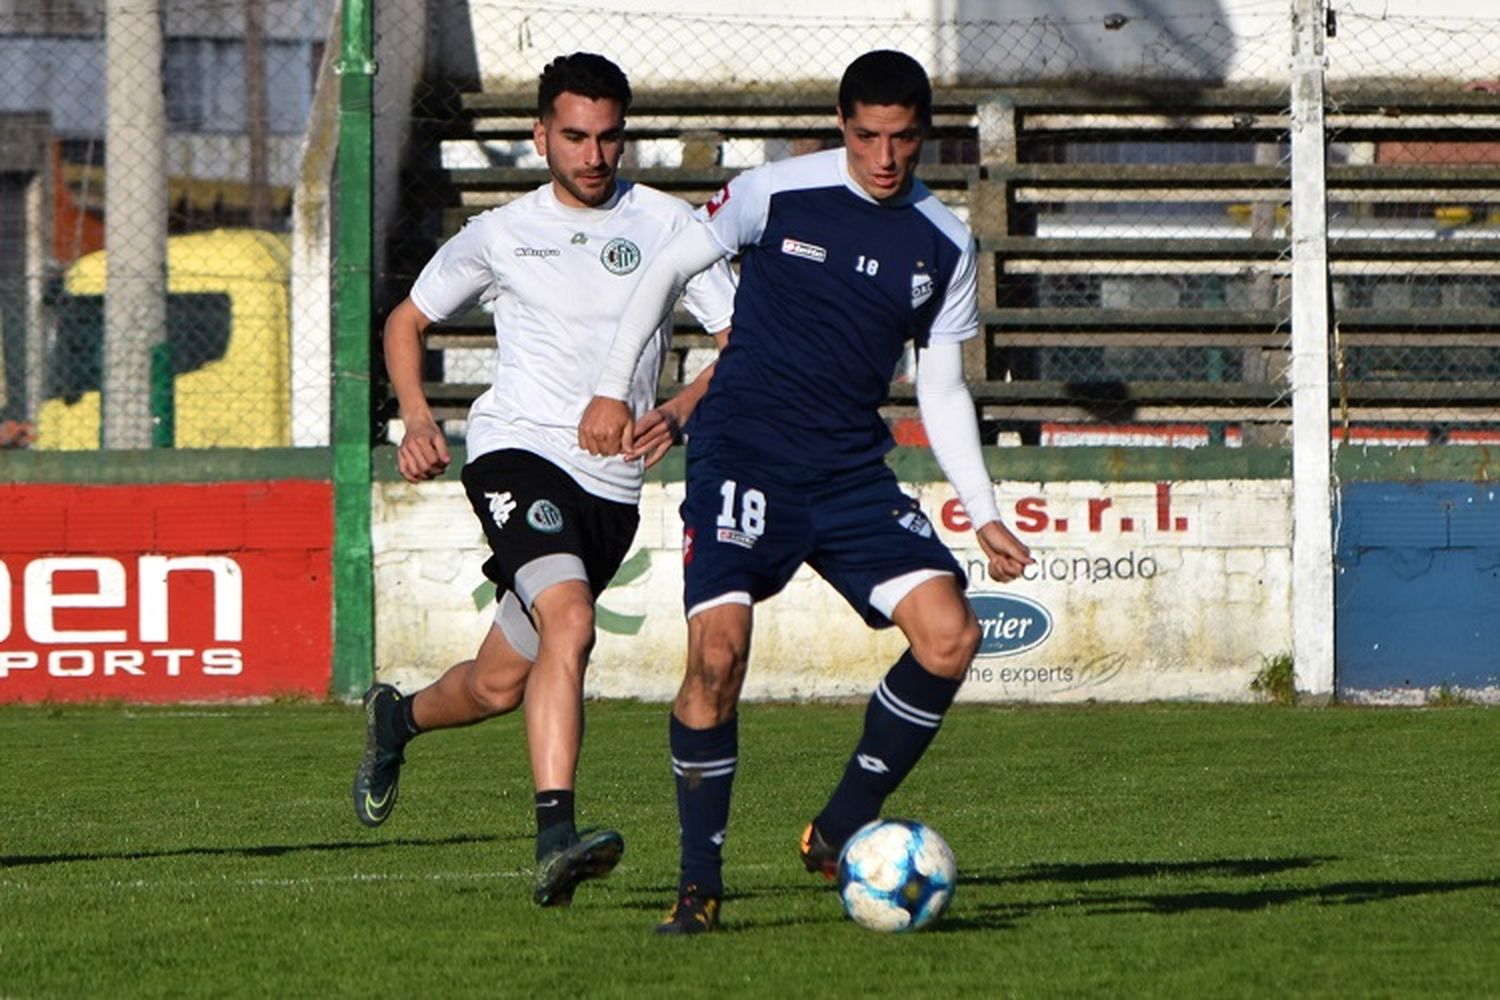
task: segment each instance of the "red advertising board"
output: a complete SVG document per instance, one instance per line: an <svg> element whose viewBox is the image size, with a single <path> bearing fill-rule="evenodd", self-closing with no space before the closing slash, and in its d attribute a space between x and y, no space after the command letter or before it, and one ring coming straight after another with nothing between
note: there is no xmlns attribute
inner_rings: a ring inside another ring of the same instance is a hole
<svg viewBox="0 0 1500 1000"><path fill-rule="evenodd" d="M118 486L0 485L0 702L116 699L145 702L212 701L291 695L324 696L331 677L331 485L325 482L279 481L245 483Z"/></svg>

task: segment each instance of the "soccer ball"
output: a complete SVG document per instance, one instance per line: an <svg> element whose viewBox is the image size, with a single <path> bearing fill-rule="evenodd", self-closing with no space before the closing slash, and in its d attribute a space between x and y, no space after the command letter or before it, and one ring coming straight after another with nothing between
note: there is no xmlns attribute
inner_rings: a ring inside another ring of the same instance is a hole
<svg viewBox="0 0 1500 1000"><path fill-rule="evenodd" d="M918 821L903 819L880 819L865 825L850 838L840 856L837 875L838 889L846 912L855 922L868 929L880 932L902 932L918 930L934 922L948 907L956 884L956 865L951 849L936 831Z"/></svg>

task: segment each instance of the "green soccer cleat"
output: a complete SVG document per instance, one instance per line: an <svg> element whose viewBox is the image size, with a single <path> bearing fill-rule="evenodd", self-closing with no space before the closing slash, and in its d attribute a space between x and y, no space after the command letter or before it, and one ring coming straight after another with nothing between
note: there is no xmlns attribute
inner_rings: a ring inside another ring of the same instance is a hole
<svg viewBox="0 0 1500 1000"><path fill-rule="evenodd" d="M570 906L575 888L583 881L603 878L609 875L624 854L624 836L613 830L585 831L578 841L564 848L554 851L539 860L533 883L532 895L534 902L543 907Z"/></svg>
<svg viewBox="0 0 1500 1000"><path fill-rule="evenodd" d="M801 859L807 871L811 873L819 873L829 880L836 879L840 854L840 850L827 842L814 823L809 822L802 835L799 850Z"/></svg>
<svg viewBox="0 0 1500 1000"><path fill-rule="evenodd" d="M391 731L392 715L402 696L396 688L387 684L375 684L368 689L363 698L367 730L366 748L356 771L352 790L355 813L361 823L372 828L381 825L388 817L396 805L400 770L405 759Z"/></svg>
<svg viewBox="0 0 1500 1000"><path fill-rule="evenodd" d="M699 892L696 885L689 885L685 889L669 914L655 929L657 935L686 935L708 933L719 929L720 897Z"/></svg>

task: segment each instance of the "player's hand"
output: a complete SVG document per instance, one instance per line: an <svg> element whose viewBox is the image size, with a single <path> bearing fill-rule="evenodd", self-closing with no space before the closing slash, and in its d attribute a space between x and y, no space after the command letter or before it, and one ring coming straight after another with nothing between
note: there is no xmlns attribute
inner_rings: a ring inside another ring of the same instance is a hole
<svg viewBox="0 0 1500 1000"><path fill-rule="evenodd" d="M416 483L438 477L448 468L451 460L445 435L435 420L429 415L405 422L405 432L397 454L398 468L403 477L409 482Z"/></svg>
<svg viewBox="0 0 1500 1000"><path fill-rule="evenodd" d="M1020 577L1025 568L1034 562L1029 548L999 521L990 521L976 529L976 537L988 560L988 574L994 580L1004 583L1010 582Z"/></svg>
<svg viewBox="0 0 1500 1000"><path fill-rule="evenodd" d="M677 415L664 406L650 410L635 422L633 429L633 443L624 453L624 457L629 460L644 458L645 468L649 468L662 458L673 445L681 441L681 428Z"/></svg>
<svg viewBox="0 0 1500 1000"><path fill-rule="evenodd" d="M587 406L579 422L578 433L578 445L590 454L601 456L612 456L630 451L633 441L633 426L629 410L624 401L604 396L595 396Z"/></svg>

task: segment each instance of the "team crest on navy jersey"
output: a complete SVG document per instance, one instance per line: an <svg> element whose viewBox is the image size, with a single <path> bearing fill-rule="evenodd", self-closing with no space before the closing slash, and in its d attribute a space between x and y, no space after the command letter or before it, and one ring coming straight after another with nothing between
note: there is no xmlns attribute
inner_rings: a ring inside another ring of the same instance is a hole
<svg viewBox="0 0 1500 1000"><path fill-rule="evenodd" d="M918 308L930 299L934 292L934 284L931 276L925 270L921 270L922 264L918 261L918 270L913 273L911 280L911 304L913 309Z"/></svg>
<svg viewBox="0 0 1500 1000"><path fill-rule="evenodd" d="M631 273L640 265L641 253L636 244L622 237L616 237L607 242L600 254L600 261L607 270L616 275L625 275Z"/></svg>
<svg viewBox="0 0 1500 1000"><path fill-rule="evenodd" d="M913 510L905 514L898 519L898 523L907 530L923 538L929 538L933 536L933 529L930 522L922 512Z"/></svg>

